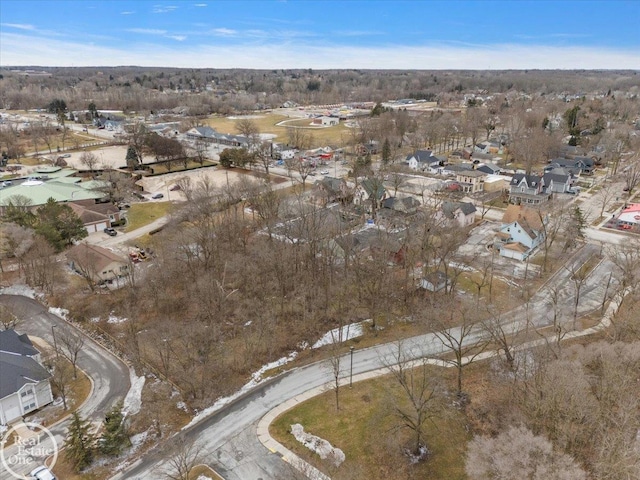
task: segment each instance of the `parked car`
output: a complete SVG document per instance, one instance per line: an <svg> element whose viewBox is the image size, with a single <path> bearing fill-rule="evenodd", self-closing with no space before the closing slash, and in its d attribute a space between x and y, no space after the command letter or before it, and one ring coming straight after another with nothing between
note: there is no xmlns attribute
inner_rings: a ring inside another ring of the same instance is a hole
<svg viewBox="0 0 640 480"><path fill-rule="evenodd" d="M12 185L12 181L10 180L6 180L2 182L2 186L5 187L11 186Z"/></svg>
<svg viewBox="0 0 640 480"><path fill-rule="evenodd" d="M155 193L157 194L153 194L151 198L154 199L160 199L164 197L165 196L161 193Z"/></svg>
<svg viewBox="0 0 640 480"><path fill-rule="evenodd" d="M624 230L631 230L632 228L632 226L627 224L622 224L617 226L619 227L617 228Z"/></svg>
<svg viewBox="0 0 640 480"><path fill-rule="evenodd" d="M115 236L117 235L117 231L115 229L108 227L104 229L104 233L105 233L110 236Z"/></svg>
<svg viewBox="0 0 640 480"><path fill-rule="evenodd" d="M320 173L323 175L329 175L329 171L327 170L322 170Z"/></svg>
<svg viewBox="0 0 640 480"><path fill-rule="evenodd" d="M71 156L71 154L64 154L60 156L63 158L70 158Z"/></svg>
<svg viewBox="0 0 640 480"><path fill-rule="evenodd" d="M30 472L29 476L36 480L56 480L56 478L48 468L44 466L40 466Z"/></svg>

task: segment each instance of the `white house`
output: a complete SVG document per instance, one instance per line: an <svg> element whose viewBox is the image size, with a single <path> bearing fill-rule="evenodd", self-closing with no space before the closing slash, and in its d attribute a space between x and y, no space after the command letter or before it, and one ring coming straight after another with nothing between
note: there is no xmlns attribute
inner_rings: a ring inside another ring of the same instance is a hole
<svg viewBox="0 0 640 480"><path fill-rule="evenodd" d="M406 158L406 161L410 169L424 171L426 170L437 171L438 167L442 165L444 161L433 155L431 150L416 150L413 154L409 154Z"/></svg>
<svg viewBox="0 0 640 480"><path fill-rule="evenodd" d="M461 227L471 226L475 221L476 208L471 202L455 202L445 201L442 205L441 210L436 213L436 218L440 219L445 218L456 223Z"/></svg>
<svg viewBox="0 0 640 480"><path fill-rule="evenodd" d="M0 332L0 424L6 425L52 402L53 397L49 381L50 374L40 363L40 354L28 338L26 334L20 335L13 330L5 330Z"/></svg>
<svg viewBox="0 0 640 480"><path fill-rule="evenodd" d="M520 205L509 205L504 214L501 227L496 236L496 241L493 248L498 248L501 256L515 259L523 261L527 259L532 253L544 240L544 229L543 220L537 211Z"/></svg>

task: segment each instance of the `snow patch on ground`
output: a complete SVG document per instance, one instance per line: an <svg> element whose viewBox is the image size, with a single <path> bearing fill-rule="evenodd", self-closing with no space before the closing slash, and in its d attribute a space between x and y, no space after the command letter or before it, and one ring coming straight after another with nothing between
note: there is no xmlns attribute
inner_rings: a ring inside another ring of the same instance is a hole
<svg viewBox="0 0 640 480"><path fill-rule="evenodd" d="M328 441L314 435L304 432L304 427L299 424L293 424L291 427L291 432L297 440L310 450L318 454L323 460L326 459L330 460L335 466L339 466L345 459L345 455L342 450L333 447Z"/></svg>
<svg viewBox="0 0 640 480"><path fill-rule="evenodd" d="M144 376L139 377L135 375L135 371L130 367L130 380L131 386L123 402L123 411L127 413L127 415L135 415L140 411L142 403L142 390L146 380Z"/></svg>
<svg viewBox="0 0 640 480"><path fill-rule="evenodd" d="M127 318L118 317L110 313L108 319L107 318L107 323L114 324L116 324L124 322L128 320Z"/></svg>
<svg viewBox="0 0 640 480"><path fill-rule="evenodd" d="M28 297L34 299L36 298L36 292L30 287L26 285L12 285L7 287L0 289L0 294L15 295L19 295Z"/></svg>
<svg viewBox="0 0 640 480"><path fill-rule="evenodd" d="M363 324L371 321L369 320L364 320L366 321L354 323L338 328L331 330L323 335L318 341L313 344L312 348L315 349L319 348L323 346L346 341L350 339L359 337L363 335Z"/></svg>
<svg viewBox="0 0 640 480"><path fill-rule="evenodd" d="M196 424L203 419L215 412L258 385L263 381L262 376L266 371L279 367L294 360L297 356L297 352L292 352L292 353L275 361L263 366L257 371L252 374L252 379L239 390L230 396L217 399L214 404L197 413L187 425L182 428L184 430Z"/></svg>
<svg viewBox="0 0 640 480"><path fill-rule="evenodd" d="M63 308L55 307L49 307L48 311L50 313L60 317L66 320L67 320L67 315L69 314L69 310Z"/></svg>
<svg viewBox="0 0 640 480"><path fill-rule="evenodd" d="M214 480L210 477L206 476L202 474L198 476L196 480Z"/></svg>
<svg viewBox="0 0 640 480"><path fill-rule="evenodd" d="M176 408L177 408L184 411L184 412L188 412L188 408L186 404L184 402L180 401L176 403Z"/></svg>

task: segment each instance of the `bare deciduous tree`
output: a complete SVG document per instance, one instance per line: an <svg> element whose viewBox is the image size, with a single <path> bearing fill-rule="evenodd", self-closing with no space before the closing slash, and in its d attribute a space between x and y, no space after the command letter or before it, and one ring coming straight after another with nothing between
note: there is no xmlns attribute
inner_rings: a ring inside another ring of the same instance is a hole
<svg viewBox="0 0 640 480"><path fill-rule="evenodd" d="M58 344L61 352L69 361L72 365L74 379L77 378L77 363L78 357L84 345L84 337L67 327L59 331L57 338L58 338Z"/></svg>
<svg viewBox="0 0 640 480"><path fill-rule="evenodd" d="M177 449L174 455L167 461L168 465L163 473L165 478L172 480L190 480L190 473L196 465L202 463L203 453L203 447L196 443L183 439L176 441Z"/></svg>
<svg viewBox="0 0 640 480"><path fill-rule="evenodd" d="M559 480L585 480L587 476L580 466L570 456L560 452L554 451L552 443L542 436L537 436L524 427L511 427L494 438L477 436L469 443L466 462L466 472L471 480L488 480L505 478Z"/></svg>

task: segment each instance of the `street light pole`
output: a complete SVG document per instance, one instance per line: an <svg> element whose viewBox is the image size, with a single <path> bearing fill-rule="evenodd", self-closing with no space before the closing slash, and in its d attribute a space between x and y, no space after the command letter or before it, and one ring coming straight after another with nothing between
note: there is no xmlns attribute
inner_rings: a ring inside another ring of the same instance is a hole
<svg viewBox="0 0 640 480"><path fill-rule="evenodd" d="M349 385L351 389L352 387L352 383L353 365L353 359L354 347L352 346L350 346L350 380Z"/></svg>
<svg viewBox="0 0 640 480"><path fill-rule="evenodd" d="M55 334L55 330L54 329L58 326L56 325L52 325L51 328L54 343L54 347L56 355L56 360L60 359L59 358L59 355L56 338Z"/></svg>

